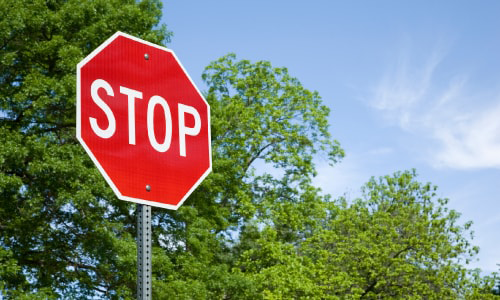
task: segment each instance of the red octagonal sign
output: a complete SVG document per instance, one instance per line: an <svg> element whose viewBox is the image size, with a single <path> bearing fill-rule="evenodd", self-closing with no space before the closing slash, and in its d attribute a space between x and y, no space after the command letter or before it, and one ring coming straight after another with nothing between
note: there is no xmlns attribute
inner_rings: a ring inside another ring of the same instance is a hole
<svg viewBox="0 0 500 300"><path fill-rule="evenodd" d="M176 210L211 170L210 113L209 106L172 51L123 33L117 32L77 65L77 137L119 199Z"/></svg>

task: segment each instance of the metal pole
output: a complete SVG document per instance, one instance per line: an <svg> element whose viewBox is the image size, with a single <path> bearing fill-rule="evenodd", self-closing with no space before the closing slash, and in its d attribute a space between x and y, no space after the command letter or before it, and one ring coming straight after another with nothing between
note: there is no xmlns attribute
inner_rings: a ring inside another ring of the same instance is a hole
<svg viewBox="0 0 500 300"><path fill-rule="evenodd" d="M152 279L152 258L151 225L151 206L141 204L137 204L137 299L146 300L152 300L152 287L151 283Z"/></svg>

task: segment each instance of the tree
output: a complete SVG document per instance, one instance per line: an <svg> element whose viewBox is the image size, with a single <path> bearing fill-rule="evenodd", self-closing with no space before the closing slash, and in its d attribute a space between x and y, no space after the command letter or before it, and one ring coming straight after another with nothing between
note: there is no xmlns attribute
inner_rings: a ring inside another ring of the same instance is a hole
<svg viewBox="0 0 500 300"><path fill-rule="evenodd" d="M493 294L496 295L500 296L500 282L498 276L497 278L498 274L499 273L495 274L495 283L493 288L492 291ZM497 266L500 266L500 264L497 264Z"/></svg>
<svg viewBox="0 0 500 300"><path fill-rule="evenodd" d="M97 294L130 295L131 286L130 269L135 265L133 230L133 210L130 204L117 202L75 140L75 67L78 62L118 29L157 43L167 40L170 34L163 25L158 27L161 10L161 2L154 0L137 1L127 0L68 1L46 0L24 1L5 0L0 2L0 263L1 296L15 299L23 294L49 296L59 293L84 298Z"/></svg>
<svg viewBox="0 0 500 300"><path fill-rule="evenodd" d="M175 265L183 264L171 276L177 280L161 282L164 297L184 295L188 297L215 298L255 299L261 296L254 280L239 272L236 266L238 258L246 248L256 242L252 233L258 233L256 220L262 220L262 216L273 217L276 206L293 209L295 205L291 202L302 203L297 197L318 190L311 187L311 179L315 173L313 158L316 153L322 155L332 164L342 157L343 152L338 143L332 139L328 129L328 108L322 105L319 95L304 88L297 79L290 76L285 68L273 68L269 62L252 62L245 60L237 61L235 54L229 54L210 64L202 76L208 87L206 97L211 106L213 161L213 172L183 206L177 212L162 215L160 223L169 225L154 230L163 238L160 243L176 246L164 249ZM256 163L267 164L269 169L278 170L281 174L272 176L256 169ZM290 234L289 239L294 239L297 234L292 228L283 228L283 235ZM276 197L268 197L272 192ZM309 201L315 202L311 195ZM198 294L190 294L193 290Z"/></svg>
<svg viewBox="0 0 500 300"><path fill-rule="evenodd" d="M274 222L262 229L257 244L242 253L239 264L243 273L254 278L262 293L271 299L285 299L305 297L323 299L484 299L491 298L490 292L494 282L491 277L480 277L477 270L469 270L465 267L479 249L469 244L473 234L470 230L471 222L460 225L459 214L447 207L447 199L436 199L436 187L428 183L424 184L415 180L416 173L407 171L371 180L363 187L363 198L354 200L351 204L341 198L337 203L323 202L323 206L326 211L323 215L311 215L309 222L317 224L310 233L294 243L278 238L280 229Z"/></svg>

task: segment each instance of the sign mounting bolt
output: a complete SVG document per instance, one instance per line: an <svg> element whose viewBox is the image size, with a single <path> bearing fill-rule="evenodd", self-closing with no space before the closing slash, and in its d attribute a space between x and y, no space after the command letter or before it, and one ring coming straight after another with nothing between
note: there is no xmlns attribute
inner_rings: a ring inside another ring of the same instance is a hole
<svg viewBox="0 0 500 300"><path fill-rule="evenodd" d="M148 183L148 185L146 185L146 191L149 191L147 192L151 191L151 187Z"/></svg>
<svg viewBox="0 0 500 300"><path fill-rule="evenodd" d="M149 60L149 55L150 54L146 53L144 55L145 60Z"/></svg>

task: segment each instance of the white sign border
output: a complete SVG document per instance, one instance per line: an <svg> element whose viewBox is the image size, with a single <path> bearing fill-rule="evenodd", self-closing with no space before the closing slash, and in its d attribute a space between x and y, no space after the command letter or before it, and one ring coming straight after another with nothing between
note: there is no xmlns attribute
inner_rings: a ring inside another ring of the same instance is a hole
<svg viewBox="0 0 500 300"><path fill-rule="evenodd" d="M210 106L175 54L172 50L152 43L119 31L118 31L100 45L81 61L77 65L77 76L76 93L77 91L76 104L77 111L76 120L76 137L100 172L101 174L119 199L131 202L174 210L177 210L209 174L212 170L211 128L210 121ZM90 61L111 43L120 36L124 37L149 46L171 53L201 98L207 106L208 139L209 157L209 166L208 168L184 196L178 204L176 205L167 204L150 200L128 197L121 194L119 190L99 162L85 142L82 137L81 132L82 121L81 116L81 69Z"/></svg>

